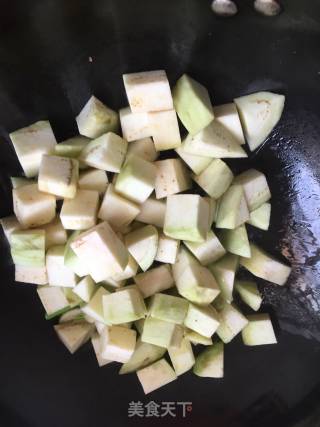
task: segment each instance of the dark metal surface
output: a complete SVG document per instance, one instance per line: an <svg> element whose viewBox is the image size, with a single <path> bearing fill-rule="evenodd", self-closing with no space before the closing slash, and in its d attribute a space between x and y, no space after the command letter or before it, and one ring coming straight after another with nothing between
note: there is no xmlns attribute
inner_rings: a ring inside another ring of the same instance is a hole
<svg viewBox="0 0 320 427"><path fill-rule="evenodd" d="M31 2L2 1L0 23L0 212L2 217L12 212L9 176L21 172L8 138L8 132L40 119L49 118L59 141L76 133L75 116L92 93L115 109L126 104L121 78L122 73L165 67L172 83L182 72L188 72L207 86L215 103L230 101L233 97L261 89L279 91L287 96L285 112L280 123L262 148L247 161L229 162L236 171L252 165L266 173L272 192L272 216L270 232L251 231L255 240L272 253L284 255L292 263L293 271L287 286L281 287L259 281L264 297L264 309L270 311L277 320L279 345L253 348L244 347L239 337L226 347L225 380L200 379L188 373L175 382L145 398L135 376L117 376L116 365L99 369L89 345L71 357L56 338L50 322L46 322L33 285L13 284L13 270L6 241L1 236L0 295L1 348L0 353L0 426L41 427L124 426L154 422L158 424L174 422L169 416L162 420L127 418L129 401L193 401L193 410L186 419L176 417L175 425L224 426L319 426L320 372L319 366L320 346L320 127L320 4L316 0L305 2L293 0L283 2L285 12L272 19L256 15L251 2L241 1L239 14L231 20L219 19L212 14L209 0L140 1L136 0L93 1L71 0L65 1L35 0Z"/></svg>

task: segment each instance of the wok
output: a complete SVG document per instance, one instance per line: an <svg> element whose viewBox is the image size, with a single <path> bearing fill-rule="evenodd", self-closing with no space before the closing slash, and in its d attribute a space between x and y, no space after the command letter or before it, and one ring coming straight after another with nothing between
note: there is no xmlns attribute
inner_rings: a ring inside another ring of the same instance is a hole
<svg viewBox="0 0 320 427"><path fill-rule="evenodd" d="M0 192L0 212L2 217L11 213L12 205L9 176L22 173L8 137L8 132L48 117L59 141L77 134L74 118L92 93L114 109L126 105L121 75L126 72L165 68L172 84L182 73L187 72L207 86L215 104L227 102L238 96L259 90L272 90L286 95L286 107L281 121L261 148L245 161L229 162L236 172L253 165L267 175L272 194L271 229L267 232L250 231L252 237L268 251L288 260L294 266L288 284L282 287L258 280L264 296L263 310L270 312L275 323L279 345L251 348L243 346L240 336L226 347L224 380L200 379L191 373L145 397L135 375L118 376L116 363L99 370L89 344L72 357L58 341L50 322L45 320L34 286L14 283L13 267L7 243L1 233L0 302L1 346L0 357L0 426L39 427L125 426L155 423L206 426L320 426L320 371L319 367L320 345L320 111L320 4L315 0L304 2L297 0L283 1L284 13L274 18L266 18L254 12L251 1L239 1L240 13L230 20L213 16L208 0L140 1L136 0L66 1L42 0L15 2L3 0L1 4L0 31ZM144 404L151 401L192 402L192 411L185 417L146 418L128 417L129 401L140 401Z"/></svg>

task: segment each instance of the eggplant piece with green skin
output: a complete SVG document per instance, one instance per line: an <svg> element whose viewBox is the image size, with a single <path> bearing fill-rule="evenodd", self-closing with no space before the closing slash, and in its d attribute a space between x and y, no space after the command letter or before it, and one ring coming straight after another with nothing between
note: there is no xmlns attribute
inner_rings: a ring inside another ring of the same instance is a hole
<svg viewBox="0 0 320 427"><path fill-rule="evenodd" d="M78 283L76 285L73 289L74 293L81 298L81 300L88 303L90 300L96 289L96 287L95 283L91 277L90 276L86 276Z"/></svg>
<svg viewBox="0 0 320 427"><path fill-rule="evenodd" d="M120 326L106 326L102 331L100 335L100 345L101 357L105 359L122 363L125 363L129 361L134 351L136 343L136 331Z"/></svg>
<svg viewBox="0 0 320 427"><path fill-rule="evenodd" d="M67 311L71 308L66 296L62 287L38 286L37 293L45 310L48 317L54 317L57 313L61 314L65 311Z"/></svg>
<svg viewBox="0 0 320 427"><path fill-rule="evenodd" d="M194 374L201 377L219 378L223 378L224 374L224 344L221 342L216 342L211 346L207 347L201 354L197 356L193 370Z"/></svg>
<svg viewBox="0 0 320 427"><path fill-rule="evenodd" d="M250 212L250 217L247 223L255 227L264 230L269 230L271 211L271 204L269 203L264 203L258 208Z"/></svg>
<svg viewBox="0 0 320 427"><path fill-rule="evenodd" d="M190 133L184 141L184 148L186 152L195 155L204 156L212 158L246 158L247 154L241 146L228 130L224 128L221 124L213 120L208 126L195 135L193 137Z"/></svg>
<svg viewBox="0 0 320 427"><path fill-rule="evenodd" d="M216 220L216 227L219 228L234 229L238 227L244 223L249 219L249 212L242 185L232 184L228 189L222 196L219 200L217 215Z"/></svg>
<svg viewBox="0 0 320 427"><path fill-rule="evenodd" d="M177 81L173 91L173 101L178 115L183 124L190 134L195 135L209 124L214 119L214 115L210 97L206 88L202 85L187 75L185 74Z"/></svg>
<svg viewBox="0 0 320 427"><path fill-rule="evenodd" d="M50 155L43 155L40 166L38 180L38 187L40 191L64 198L74 198L76 194L79 174L79 164L78 160L70 158Z"/></svg>
<svg viewBox="0 0 320 427"><path fill-rule="evenodd" d="M9 243L10 243L10 238L12 233L15 231L21 230L23 227L20 223L15 215L11 215L0 219L0 223L2 227L3 231L3 232Z"/></svg>
<svg viewBox="0 0 320 427"><path fill-rule="evenodd" d="M45 267L45 230L40 230L34 229L32 230L20 230L12 232L10 239L11 253L14 263L21 266L28 267Z"/></svg>
<svg viewBox="0 0 320 427"><path fill-rule="evenodd" d="M228 343L245 328L248 323L247 319L239 310L234 304L226 304L223 309L219 311L220 324L216 332L219 337L225 344Z"/></svg>
<svg viewBox="0 0 320 427"><path fill-rule="evenodd" d="M153 226L149 225L137 230L130 233L125 236L125 243L127 248L129 252L133 257L139 265L143 271L146 271L152 264L156 255L158 246L158 230Z"/></svg>
<svg viewBox="0 0 320 427"><path fill-rule="evenodd" d="M134 352L128 362L123 364L119 372L120 375L129 373L134 372L143 368L151 364L164 356L166 349L152 344L142 342L140 338L137 341L136 346Z"/></svg>
<svg viewBox="0 0 320 427"><path fill-rule="evenodd" d="M182 247L179 252L176 263L172 267L173 275L179 294L193 303L201 305L208 305L217 297L220 292L217 282L209 270L201 265L186 249Z"/></svg>
<svg viewBox="0 0 320 427"><path fill-rule="evenodd" d="M245 137L251 151L253 151L263 143L280 119L284 108L285 96L269 92L259 92L233 99L237 107L244 132Z"/></svg>
<svg viewBox="0 0 320 427"><path fill-rule="evenodd" d="M163 358L146 367L137 371L137 376L141 384L145 394L147 394L177 379L177 375L167 361Z"/></svg>
<svg viewBox="0 0 320 427"><path fill-rule="evenodd" d="M166 210L164 226L164 234L170 237L180 240L185 240L193 242L202 242L206 240L208 230L209 216L209 207L208 205L201 196L193 194L176 195L168 196Z"/></svg>
<svg viewBox="0 0 320 427"><path fill-rule="evenodd" d="M206 307L200 307L193 304L189 304L188 311L184 321L184 325L188 328L208 338L212 336L218 328L220 323L219 315L217 311L210 305Z"/></svg>
<svg viewBox="0 0 320 427"><path fill-rule="evenodd" d="M242 186L245 196L247 202L248 208L250 212L255 210L270 199L271 195L270 191L265 175L261 172L254 169L250 169L238 175L235 179L234 183Z"/></svg>
<svg viewBox="0 0 320 427"><path fill-rule="evenodd" d="M180 147L176 148L176 152L189 167L196 175L198 175L203 172L206 168L212 161L212 159L208 157L191 154L185 151L185 141L184 139Z"/></svg>
<svg viewBox="0 0 320 427"><path fill-rule="evenodd" d="M140 293L137 289L130 289L124 288L123 290L106 295L104 295L102 299L104 316L105 321L113 325L118 325L123 323L135 321L145 317L147 311L145 306L144 301Z"/></svg>
<svg viewBox="0 0 320 427"><path fill-rule="evenodd" d="M139 290L145 299L159 292L164 291L174 286L174 281L171 270L170 265L166 264L149 270L143 273L138 274L134 278Z"/></svg>
<svg viewBox="0 0 320 427"><path fill-rule="evenodd" d="M285 284L291 272L291 267L284 264L274 258L256 245L252 243L250 244L251 254L251 258L240 258L240 264L246 268L250 272L255 276L276 284L281 286Z"/></svg>
<svg viewBox="0 0 320 427"><path fill-rule="evenodd" d="M181 327L175 323L169 322L151 317L147 317L144 322L143 330L141 336L142 343L144 342L162 347L167 349L173 345L179 345L183 337L183 333L180 338Z"/></svg>
<svg viewBox="0 0 320 427"><path fill-rule="evenodd" d="M21 165L27 178L31 178L38 175L40 165L43 154L50 154L57 143L49 121L39 121L29 126L15 131L9 135Z"/></svg>
<svg viewBox="0 0 320 427"><path fill-rule="evenodd" d="M56 197L53 195L40 192L36 183L17 188L12 190L14 212L22 228L37 227L50 223L55 217L56 213Z"/></svg>
<svg viewBox="0 0 320 427"><path fill-rule="evenodd" d="M75 308L71 309L62 314L59 319L59 323L61 323L83 321L85 320L85 317L80 308Z"/></svg>
<svg viewBox="0 0 320 427"><path fill-rule="evenodd" d="M181 343L180 347L177 348L169 347L168 352L174 369L177 376L182 375L193 367L195 360L193 352L191 343L188 339L184 338Z"/></svg>
<svg viewBox="0 0 320 427"><path fill-rule="evenodd" d="M127 199L121 195L116 192L113 184L109 184L106 192L103 198L98 214L99 218L108 222L114 230L121 230L125 226L127 226L136 218L140 211L140 207L135 203Z"/></svg>
<svg viewBox="0 0 320 427"><path fill-rule="evenodd" d="M124 139L112 132L108 132L89 142L82 151L79 158L82 161L87 165L94 168L110 172L119 172L124 162L127 151L128 143Z"/></svg>
<svg viewBox="0 0 320 427"><path fill-rule="evenodd" d="M205 242L200 243L184 241L185 246L189 249L202 265L206 266L216 261L220 258L225 255L226 252L220 241L213 231L210 230L207 235Z"/></svg>
<svg viewBox="0 0 320 427"><path fill-rule="evenodd" d="M257 311L260 309L262 301L262 297L260 293L256 283L251 281L241 281L237 280L235 283L235 289L239 294L243 302L244 302L255 311Z"/></svg>
<svg viewBox="0 0 320 427"><path fill-rule="evenodd" d="M145 160L150 162L154 162L159 156L159 152L156 151L154 143L151 137L147 137L149 138L144 138L133 141L128 145L127 156L134 155L140 157Z"/></svg>
<svg viewBox="0 0 320 427"><path fill-rule="evenodd" d="M225 301L231 303L233 299L233 291L235 276L239 263L239 257L235 255L231 254L226 254L224 257L209 266L210 270L214 276L218 284L221 291L221 295Z"/></svg>
<svg viewBox="0 0 320 427"><path fill-rule="evenodd" d="M164 294L158 293L153 295L150 301L149 308L149 315L155 318L178 324L182 324L186 316L189 304L189 302L182 298Z"/></svg>
<svg viewBox="0 0 320 427"><path fill-rule="evenodd" d="M272 324L269 314L256 314L247 316L249 322L247 326L242 330L242 337L244 345L252 346L273 344L277 344L277 341Z"/></svg>
<svg viewBox="0 0 320 427"><path fill-rule="evenodd" d="M233 179L233 174L230 168L220 159L214 159L208 166L207 168L203 170L200 174L193 177L194 181L210 196L215 199L217 199L222 196L229 187Z"/></svg>
<svg viewBox="0 0 320 427"><path fill-rule="evenodd" d="M234 137L238 142L241 145L245 144L245 140L241 123L239 115L235 103L222 104L224 105L215 106L213 109L215 116L215 120L222 124Z"/></svg>
<svg viewBox="0 0 320 427"><path fill-rule="evenodd" d="M84 136L79 135L68 139L61 142L55 146L53 151L52 154L59 156L77 159L85 147L90 141L90 139Z"/></svg>
<svg viewBox="0 0 320 427"><path fill-rule="evenodd" d="M154 164L143 159L135 155L128 156L115 181L115 190L123 196L136 203L140 204L146 201L154 189L156 176L156 168Z"/></svg>
<svg viewBox="0 0 320 427"><path fill-rule="evenodd" d="M114 111L109 108L94 96L91 96L76 118L77 126L78 124L79 133L84 136L91 138L96 138L107 132L115 132L118 130L119 124L118 114Z"/></svg>
<svg viewBox="0 0 320 427"><path fill-rule="evenodd" d="M110 294L111 293L104 288L105 287L100 286L93 295L89 302L85 306L81 307L82 312L89 316L96 321L100 322L107 325L108 323L105 319L104 315L103 304L103 296Z"/></svg>
<svg viewBox="0 0 320 427"><path fill-rule="evenodd" d="M222 244L227 251L233 254L241 256L250 258L251 254L249 241L245 225L241 225L241 226L231 230L226 229L219 231L218 236Z"/></svg>

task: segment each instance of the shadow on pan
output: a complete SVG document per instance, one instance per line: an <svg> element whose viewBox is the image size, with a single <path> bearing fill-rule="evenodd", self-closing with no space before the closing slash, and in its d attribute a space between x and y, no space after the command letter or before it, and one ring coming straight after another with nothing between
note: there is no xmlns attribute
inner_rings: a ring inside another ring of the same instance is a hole
<svg viewBox="0 0 320 427"><path fill-rule="evenodd" d="M177 381L145 397L134 375L117 377L117 367L112 365L99 370L89 347L85 347L72 357L56 339L50 322L45 321L34 287L13 283L13 270L6 241L1 237L1 259L0 313L2 344L0 355L0 423L5 426L69 426L108 425L119 426L150 423L150 419L128 418L129 402L191 401L193 409L184 419L181 414L152 422L207 426L211 422L218 426L256 426L273 425L304 427L320 425L319 402L320 309L320 112L319 108L320 88L320 5L316 0L303 4L297 0L283 1L284 13L271 19L256 15L250 1L239 2L240 13L233 19L219 19L210 12L210 0L143 1L61 1L38 0L19 4L3 1L0 30L0 212L2 217L12 212L9 176L22 173L8 138L8 132L41 119L49 118L59 141L76 134L75 116L92 93L114 109L126 104L121 76L125 72L165 68L172 82L185 71L207 86L215 104L231 101L236 96L259 90L273 90L286 94L286 108L281 121L263 146L246 161L228 162L235 172L254 166L266 173L272 194L271 229L265 233L250 229L250 236L267 250L290 261L294 269L288 284L282 288L259 280L264 297L264 307L277 320L279 345L245 349L238 337L226 348L224 380L200 379L188 373Z"/></svg>

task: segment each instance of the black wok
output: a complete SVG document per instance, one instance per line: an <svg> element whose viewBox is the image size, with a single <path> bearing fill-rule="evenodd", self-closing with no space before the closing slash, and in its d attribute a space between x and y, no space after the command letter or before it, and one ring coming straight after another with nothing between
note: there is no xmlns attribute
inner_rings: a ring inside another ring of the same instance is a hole
<svg viewBox="0 0 320 427"><path fill-rule="evenodd" d="M72 357L58 341L50 322L46 321L33 285L14 284L13 268L7 244L1 234L0 285L0 426L5 427L85 427L163 424L210 426L320 426L320 215L320 3L315 0L304 2L297 0L283 1L284 12L276 18L265 18L253 12L252 1L239 1L240 14L231 19L218 18L212 14L208 0L126 0L59 1L55 0L11 1L2 0L1 5L0 29L0 215L5 216L12 212L9 176L22 174L7 133L41 119L49 118L59 141L76 134L75 116L92 93L114 109L126 104L121 75L126 72L165 68L172 83L185 71L207 86L215 104L231 101L233 97L259 90L270 90L286 94L286 108L281 121L263 146L246 161L229 163L238 171L252 165L266 173L272 192L272 216L270 232L251 232L254 239L270 252L286 258L294 267L287 286L281 287L258 281L264 296L264 310L270 312L277 325L278 345L249 348L243 346L239 337L226 347L224 380L201 379L189 373L182 376L179 380L145 397L135 375L117 376L118 367L111 365L99 370L89 344ZM129 401L147 402L190 401L193 408L184 419L180 414L173 420L169 415L161 419L128 417Z"/></svg>

